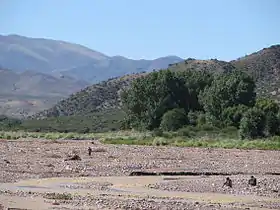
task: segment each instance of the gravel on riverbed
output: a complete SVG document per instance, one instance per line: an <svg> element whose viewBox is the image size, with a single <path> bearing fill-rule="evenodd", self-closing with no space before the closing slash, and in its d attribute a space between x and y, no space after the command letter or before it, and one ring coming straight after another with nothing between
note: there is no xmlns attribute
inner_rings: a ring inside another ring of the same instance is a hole
<svg viewBox="0 0 280 210"><path fill-rule="evenodd" d="M280 151L273 151L226 149L212 149L190 148L166 147L110 145L91 144L91 141L73 141L59 140L55 142L43 140L23 141L12 141L0 140L0 183L9 182L14 182L18 180L34 178L62 177L95 176L122 176L127 175L131 172L137 170L173 168L179 168L195 172L211 171L227 173L233 173L240 172L244 173L261 174L267 172L275 172L280 173ZM79 155L82 159L81 161L64 161L65 158L74 153ZM92 156L88 156L87 149L90 145L94 151L102 151L92 153ZM102 148L102 150L97 149Z"/></svg>
<svg viewBox="0 0 280 210"><path fill-rule="evenodd" d="M225 180L225 176L194 177L193 179L171 180L148 186L146 187L161 189L169 191L204 192L216 192L228 194L243 195L257 195L275 198L279 198L280 176L264 175L266 173L280 173L280 151L274 151L248 150L228 149L213 149L166 147L137 146L91 144L91 141L80 140L74 141L59 140L54 142L49 140L15 141L0 140L0 183L14 182L25 179L39 178L60 177L103 176L125 176L136 170L156 170L178 168L193 172L204 172L209 171L223 173L248 173L248 175L231 175L233 182L233 188L231 189L220 187ZM71 203L74 209L81 209L83 205L97 209L199 209L203 210L218 209L245 209L245 206L239 206L235 203L224 205L217 203L209 203L195 202L188 200L149 198L133 198L113 197L107 196L95 198L85 196L76 198L67 202ZM110 187L110 183L105 184L91 183L92 184L66 185L62 187L75 189L80 188L106 191ZM277 203L264 203L246 204L246 209L248 206L276 209L280 209L280 199ZM19 192L15 193L9 192L0 192L2 194L15 194L22 197L29 196L42 196L42 195L30 192ZM258 179L258 187L250 187L246 184L251 174ZM76 153L81 157L81 161L64 161L64 159ZM92 155L88 157L87 150L88 147L92 147L93 151Z"/></svg>
<svg viewBox="0 0 280 210"><path fill-rule="evenodd" d="M195 192L207 193L221 193L241 195L252 195L272 197L280 199L280 176L256 176L257 180L257 186L252 186L248 185L248 181L250 176L238 175L230 176L230 180L232 178L233 188L225 187L221 187L225 181L225 176L196 177L185 179L184 178L177 180L170 180L161 182L156 184L151 185L147 186L154 189L158 189L170 191Z"/></svg>

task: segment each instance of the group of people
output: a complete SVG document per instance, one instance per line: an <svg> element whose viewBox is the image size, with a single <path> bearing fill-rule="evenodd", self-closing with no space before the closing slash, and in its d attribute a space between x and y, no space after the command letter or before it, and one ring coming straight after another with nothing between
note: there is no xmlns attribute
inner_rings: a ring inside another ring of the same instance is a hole
<svg viewBox="0 0 280 210"><path fill-rule="evenodd" d="M252 186L256 186L257 185L257 181L255 177L253 176L252 175L248 182L248 184ZM231 188L232 188L232 180L228 177L227 176L226 181L223 185L224 186L222 187L227 186Z"/></svg>

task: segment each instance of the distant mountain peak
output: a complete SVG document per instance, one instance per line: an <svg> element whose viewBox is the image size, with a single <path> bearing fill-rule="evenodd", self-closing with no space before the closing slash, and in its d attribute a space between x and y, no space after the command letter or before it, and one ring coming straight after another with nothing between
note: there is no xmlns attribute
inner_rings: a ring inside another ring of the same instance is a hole
<svg viewBox="0 0 280 210"><path fill-rule="evenodd" d="M158 69L167 68L169 64L182 61L183 59L173 55L159 58L152 60L142 59L138 60L134 59L130 59L119 55L110 57L104 54L81 45L59 40L56 40L44 38L31 38L14 34L12 34L5 36L0 36L1 52L0 51L1 63L2 65L10 69L20 72L30 69L49 74L59 73L63 76L68 76L94 83L125 74L136 73L142 71L150 71L154 69Z"/></svg>

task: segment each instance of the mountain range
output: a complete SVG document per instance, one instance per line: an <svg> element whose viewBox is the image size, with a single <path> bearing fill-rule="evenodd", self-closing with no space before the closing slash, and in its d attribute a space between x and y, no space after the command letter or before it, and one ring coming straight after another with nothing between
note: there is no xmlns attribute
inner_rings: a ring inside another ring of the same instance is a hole
<svg viewBox="0 0 280 210"><path fill-rule="evenodd" d="M32 38L16 35L8 35L6 36L0 35L0 114L18 117L28 116L42 110L50 108L61 100L78 91L90 85L112 78L128 74L146 71L148 72L154 70L166 68L171 64L184 60L175 56L168 56L152 60L134 60L119 56L115 56L111 57L83 46L76 44L63 41L39 38Z"/></svg>
<svg viewBox="0 0 280 210"><path fill-rule="evenodd" d="M206 60L201 60L190 58L185 60L176 56L168 56L151 60L146 60L142 59L138 60L129 59L121 56L109 56L81 45L58 40L54 40L41 38L32 38L16 35L0 36L0 114L17 117L32 116L35 118L40 117L84 115L101 111L115 109L119 106L119 94L122 89L128 86L134 78L155 70L168 68L175 71L196 70L204 70L218 72L228 71L234 69L239 69L247 72L255 78L257 82L257 91L259 95L264 94L279 99L280 93L280 84L279 80L280 72L280 45L274 45L251 54L229 62L214 59Z"/></svg>
<svg viewBox="0 0 280 210"><path fill-rule="evenodd" d="M80 80L84 80L93 84L108 79L108 78L121 76L125 74L138 73L144 71L151 71L155 69L167 68L169 64L176 63L182 61L183 59L176 56L168 56L151 60L136 60L130 59L120 56L115 56L111 57L83 46L63 41L39 38L32 38L16 35L0 36L0 66L19 72L22 72L28 70L36 71L57 76L69 76Z"/></svg>

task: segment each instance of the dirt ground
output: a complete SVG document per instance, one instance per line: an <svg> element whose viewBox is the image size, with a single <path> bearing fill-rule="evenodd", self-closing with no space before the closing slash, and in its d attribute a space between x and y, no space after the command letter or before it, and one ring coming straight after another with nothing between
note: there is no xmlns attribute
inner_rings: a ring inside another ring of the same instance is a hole
<svg viewBox="0 0 280 210"><path fill-rule="evenodd" d="M208 149L189 148L110 145L103 145L97 141L70 141L60 140L56 141L44 140L18 140L14 141L0 140L0 210L2 205L4 209L11 208L34 209L40 210L49 209L200 209L204 210L217 209L280 209L280 151ZM196 176L128 176L132 171L179 171L203 173L213 172L218 174L209 176L202 175ZM233 184L232 188L222 187L227 176L231 177ZM257 178L257 186L248 186L248 180L252 174ZM79 155L82 160L64 161L75 154ZM92 148L92 155L88 156L88 147ZM230 174L225 176L224 172Z"/></svg>

